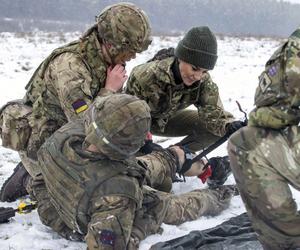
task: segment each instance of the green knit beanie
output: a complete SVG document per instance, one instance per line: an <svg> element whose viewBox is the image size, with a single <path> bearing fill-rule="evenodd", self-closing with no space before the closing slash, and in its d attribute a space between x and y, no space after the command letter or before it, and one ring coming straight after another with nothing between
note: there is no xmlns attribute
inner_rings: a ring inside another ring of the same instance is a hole
<svg viewBox="0 0 300 250"><path fill-rule="evenodd" d="M190 29L180 42L179 42L175 51L175 56L185 62L204 69L211 70L213 69L216 63L217 57L217 43L215 35L211 32L209 28L205 26L199 27L194 27Z"/></svg>

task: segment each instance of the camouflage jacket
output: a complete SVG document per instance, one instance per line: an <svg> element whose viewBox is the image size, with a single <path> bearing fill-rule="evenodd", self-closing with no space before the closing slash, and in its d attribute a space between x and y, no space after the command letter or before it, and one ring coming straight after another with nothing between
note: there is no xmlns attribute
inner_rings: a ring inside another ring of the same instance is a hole
<svg viewBox="0 0 300 250"><path fill-rule="evenodd" d="M130 94L135 95L144 100L148 103L151 109L152 123L159 126L161 131L163 131L168 119L174 115L178 110L184 109L191 105L195 105L197 107L200 119L204 121L207 129L212 133L220 136L224 134L226 124L231 122L233 119L232 115L224 110L219 94L217 85L212 80L209 74L207 73L200 82L188 87L182 83L176 85L174 76L171 67L175 59L173 56L162 60L149 62L138 66L133 69L127 83L126 92Z"/></svg>
<svg viewBox="0 0 300 250"><path fill-rule="evenodd" d="M252 126L264 127L276 129L280 129L292 125L297 125L300 120L300 29L297 29L281 47L277 49L265 65L265 69L259 78L259 85L256 90L255 97L255 104L256 108L249 114L249 125Z"/></svg>
<svg viewBox="0 0 300 250"><path fill-rule="evenodd" d="M71 43L55 50L42 62L33 75L26 87L27 91L24 99L26 104L33 107L30 123L33 129L27 150L32 157L44 140L60 127L68 121L80 118L93 100L99 93L100 89L104 87L106 79L106 71L108 66L103 57L100 44L94 31L90 35L82 39Z"/></svg>
<svg viewBox="0 0 300 250"><path fill-rule="evenodd" d="M101 154L87 151L83 149L85 135L83 122L79 120L76 122L69 122L56 131L42 146L38 153L38 158L42 174L51 198L51 202L56 208L60 216L64 217L66 222L71 229L81 232L86 233L88 224L91 217L90 211L91 199L95 199L110 195L117 195L127 197L133 200L137 203L137 207L141 207L141 203L143 199L142 186L145 176L146 169L142 164L138 164L137 159L132 159L121 161L111 160Z"/></svg>

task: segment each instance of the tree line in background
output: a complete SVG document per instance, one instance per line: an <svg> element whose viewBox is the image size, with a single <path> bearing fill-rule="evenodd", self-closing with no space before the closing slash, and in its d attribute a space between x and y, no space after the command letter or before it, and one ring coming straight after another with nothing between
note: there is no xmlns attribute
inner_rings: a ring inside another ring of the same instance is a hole
<svg viewBox="0 0 300 250"><path fill-rule="evenodd" d="M300 4L293 4L286 2L273 0L168 0L128 0L136 4L147 12L151 22L154 34L162 34L169 35L182 33L193 26L207 25L216 33L236 35L248 35L287 36L300 25ZM83 31L94 22L94 18L105 6L121 1L109 0L0 0L0 32L28 32L36 30L51 31Z"/></svg>

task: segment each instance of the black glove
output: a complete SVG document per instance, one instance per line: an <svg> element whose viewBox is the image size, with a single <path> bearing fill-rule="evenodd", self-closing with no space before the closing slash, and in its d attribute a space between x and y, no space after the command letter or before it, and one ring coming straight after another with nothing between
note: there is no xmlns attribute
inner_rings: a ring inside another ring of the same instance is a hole
<svg viewBox="0 0 300 250"><path fill-rule="evenodd" d="M139 155L144 155L152 153L154 151L158 151L162 150L162 147L160 145L155 143L151 140L145 140L145 144L141 147L139 151Z"/></svg>
<svg viewBox="0 0 300 250"><path fill-rule="evenodd" d="M233 122L226 125L226 133L229 135L233 134L235 132L241 128L245 126L247 126L247 121L241 121L237 120L239 121L233 121Z"/></svg>
<svg viewBox="0 0 300 250"><path fill-rule="evenodd" d="M224 184L231 172L230 164L228 156L224 156L226 157L214 157L210 158L208 162L211 167L211 176L208 178L207 183L210 188L214 188L220 186Z"/></svg>

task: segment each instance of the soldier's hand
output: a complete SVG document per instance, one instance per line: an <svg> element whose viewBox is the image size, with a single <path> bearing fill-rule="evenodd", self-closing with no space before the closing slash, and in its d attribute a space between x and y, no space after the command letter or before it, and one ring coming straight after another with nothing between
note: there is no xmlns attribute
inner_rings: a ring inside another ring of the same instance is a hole
<svg viewBox="0 0 300 250"><path fill-rule="evenodd" d="M107 89L111 91L116 92L122 89L123 85L127 79L129 77L126 75L126 71L124 66L120 64L118 64L113 67L114 68L110 67L107 70L107 76L105 85L105 89Z"/></svg>
<svg viewBox="0 0 300 250"><path fill-rule="evenodd" d="M140 155L144 155L152 153L154 151L160 151L164 148L158 144L153 142L152 135L153 134L149 131L146 136L145 140L145 144L140 148L137 155L140 156Z"/></svg>

